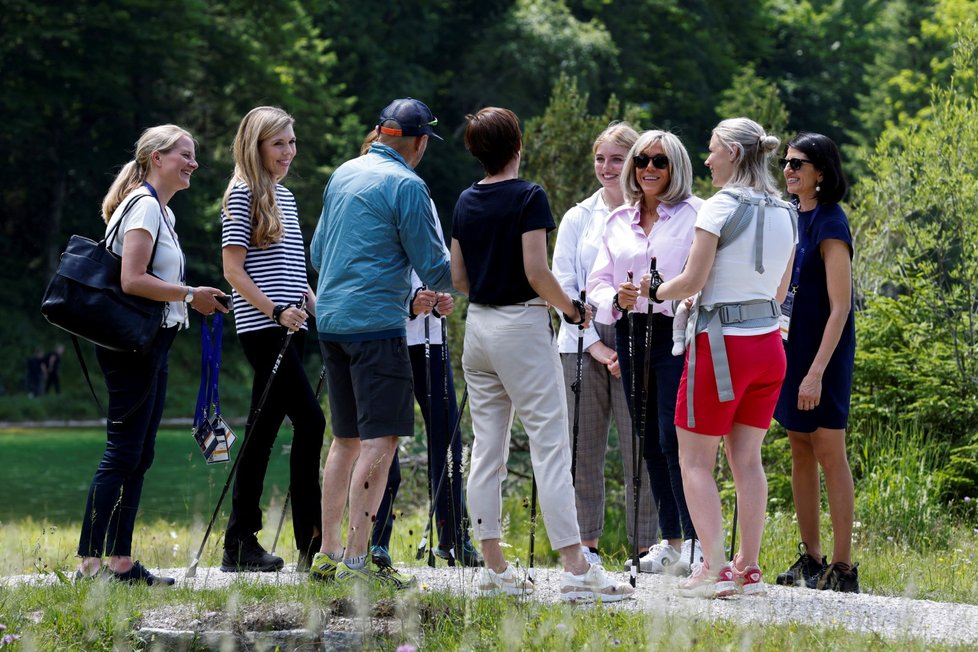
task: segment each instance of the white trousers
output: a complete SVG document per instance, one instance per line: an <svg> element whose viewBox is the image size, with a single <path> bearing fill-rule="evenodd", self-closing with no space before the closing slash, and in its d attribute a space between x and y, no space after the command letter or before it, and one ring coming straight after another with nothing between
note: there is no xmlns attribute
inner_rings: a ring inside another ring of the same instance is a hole
<svg viewBox="0 0 978 652"><path fill-rule="evenodd" d="M531 460L536 480L540 505L551 546L555 550L580 543L574 492L570 470L571 454L568 436L568 419L562 372L548 309L540 306L490 306L470 304L467 315L462 364L467 385L474 438L467 489L468 505L475 538L479 540L501 538L502 484L506 476L513 417L518 415L528 436Z"/></svg>

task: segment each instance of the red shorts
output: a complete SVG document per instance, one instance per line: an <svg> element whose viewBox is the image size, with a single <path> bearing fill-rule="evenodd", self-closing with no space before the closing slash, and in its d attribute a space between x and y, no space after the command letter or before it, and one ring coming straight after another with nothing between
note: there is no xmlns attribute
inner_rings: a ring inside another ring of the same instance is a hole
<svg viewBox="0 0 978 652"><path fill-rule="evenodd" d="M688 356L680 383L674 422L676 426L698 434L720 436L728 434L736 423L764 429L769 429L787 367L784 349L779 331L761 335L724 337L734 395L733 401L720 402L707 332L697 334L696 347L697 352L694 405L695 427L688 427L687 407Z"/></svg>

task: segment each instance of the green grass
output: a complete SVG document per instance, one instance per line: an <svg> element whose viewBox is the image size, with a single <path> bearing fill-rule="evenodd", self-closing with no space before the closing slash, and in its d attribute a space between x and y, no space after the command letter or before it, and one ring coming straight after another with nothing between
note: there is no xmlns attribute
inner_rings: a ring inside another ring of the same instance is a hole
<svg viewBox="0 0 978 652"><path fill-rule="evenodd" d="M60 430L0 430L0 459L16 461L7 465L0 481L0 495L17 498L0 502L0 522L13 522L27 517L56 524L69 524L80 520L90 483L105 446L105 432L101 429L64 429ZM188 429L162 429L158 434L154 463L147 475L141 505L140 519L186 522L209 517L227 477L230 464L207 465ZM287 447L291 440L291 431L285 427L276 443L266 480L265 500L281 500L288 486ZM240 449L240 438L234 449Z"/></svg>
<svg viewBox="0 0 978 652"><path fill-rule="evenodd" d="M256 586L240 581L227 590L164 591L66 583L43 587L21 586L0 591L0 623L19 636L24 649L54 650L127 649L136 645L130 632L142 612L166 605L185 605L200 612L227 610L235 615L249 612L248 605L300 603L314 625L338 604L354 603L354 613L370 613L376 599L392 603L395 626L388 635L368 639L375 649L392 649L405 642L433 650L645 649L658 646L698 650L726 649L809 650L833 649L882 650L951 649L909 640L892 641L828 626L781 625L740 627L731 623L543 604L467 598L424 592L417 596L351 595L341 588L302 584L298 586ZM942 451L922 445L919 433L883 429L855 435L851 457L857 485L857 525L854 536L854 560L859 562L862 588L874 594L978 604L978 535L970 520L953 520L957 512L941 502L933 488L933 472L941 466ZM0 432L0 458L8 462L0 480L0 574L58 571L67 577L74 569L79 519L89 481L104 444L101 430ZM186 431L167 429L160 434L157 457L148 477L135 537L136 555L151 567L181 567L190 563L227 473L227 465L207 466ZM396 562L409 570L426 516L425 481L419 468L406 469L391 549ZM760 565L772 576L789 565L796 556L797 532L789 497L772 490ZM503 540L508 558L526 563L529 520L527 481L512 474L507 483ZM623 544L620 488L613 481L621 466L615 454L608 457L609 511L603 552L608 568L620 567L628 552ZM283 446L289 439L285 428L273 456L266 485L266 527L259 537L270 546L288 472ZM784 441L773 437L764 448L772 485L784 487L784 460L777 454ZM536 564L550 567L556 564L541 519L536 539ZM220 520L201 561L205 566L219 564L220 534L224 520ZM286 524L277 550L289 561L295 561L290 523ZM823 550L832 547L828 515L823 517ZM514 453L513 462L518 466L525 454ZM729 491L724 490L725 506L731 507ZM405 442L412 451L419 442Z"/></svg>

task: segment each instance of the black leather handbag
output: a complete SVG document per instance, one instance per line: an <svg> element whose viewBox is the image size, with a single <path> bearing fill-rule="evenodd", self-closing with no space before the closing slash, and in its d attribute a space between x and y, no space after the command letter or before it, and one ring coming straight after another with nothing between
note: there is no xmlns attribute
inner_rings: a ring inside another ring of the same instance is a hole
<svg viewBox="0 0 978 652"><path fill-rule="evenodd" d="M99 242L77 235L71 236L57 269L47 288L41 304L41 312L50 323L76 336L113 351L145 353L149 350L162 324L166 303L124 293L121 287L121 258L111 250L111 245L126 214L139 199L148 195L139 195L129 202L113 229ZM158 230L147 272L151 271L159 238Z"/></svg>

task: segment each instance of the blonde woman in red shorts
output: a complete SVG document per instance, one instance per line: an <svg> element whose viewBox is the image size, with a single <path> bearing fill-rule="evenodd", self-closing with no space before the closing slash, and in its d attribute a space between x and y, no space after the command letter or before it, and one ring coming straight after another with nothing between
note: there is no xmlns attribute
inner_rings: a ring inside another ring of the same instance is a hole
<svg viewBox="0 0 978 652"><path fill-rule="evenodd" d="M675 420L685 495L695 529L701 540L705 561L680 586L684 593L708 597L765 592L758 559L767 499L767 484L761 460L761 443L771 421L785 372L785 357L779 332L780 304L786 293L796 237L795 212L780 197L768 164L780 141L747 117L724 120L713 131L707 161L714 185L722 190L704 203L697 216L692 249L683 273L665 282L645 276L640 289L654 300L683 300L701 293L690 318L697 322L679 389ZM741 533L740 549L729 564L724 554L721 503L713 473L721 436L736 486Z"/></svg>

